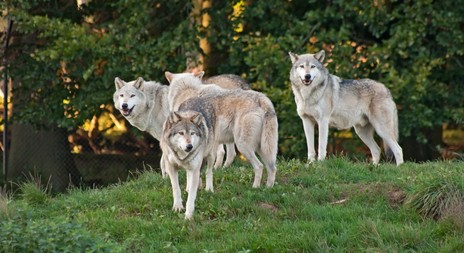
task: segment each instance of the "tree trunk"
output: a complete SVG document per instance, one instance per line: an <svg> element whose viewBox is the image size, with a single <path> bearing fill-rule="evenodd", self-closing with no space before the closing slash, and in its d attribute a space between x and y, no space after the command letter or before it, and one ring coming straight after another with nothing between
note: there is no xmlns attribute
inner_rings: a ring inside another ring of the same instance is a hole
<svg viewBox="0 0 464 253"><path fill-rule="evenodd" d="M32 126L23 124L14 124L11 128L11 146L9 159L10 163L8 178L10 181L36 174L40 175L43 182L50 180L50 186L54 192L63 192L70 184L75 185L80 184L81 176L75 165L69 146L66 129L58 128L47 130L34 130Z"/></svg>
<svg viewBox="0 0 464 253"><path fill-rule="evenodd" d="M194 23L201 24L201 30L206 33L204 37L199 38L199 45L202 52L198 57L193 57L202 62L197 66L187 66L191 69L204 70L208 69L209 63L209 56L211 52L211 46L208 40L208 27L211 19L208 13L203 13L205 8L211 8L212 0L193 0L192 2L194 7L193 10L194 18Z"/></svg>

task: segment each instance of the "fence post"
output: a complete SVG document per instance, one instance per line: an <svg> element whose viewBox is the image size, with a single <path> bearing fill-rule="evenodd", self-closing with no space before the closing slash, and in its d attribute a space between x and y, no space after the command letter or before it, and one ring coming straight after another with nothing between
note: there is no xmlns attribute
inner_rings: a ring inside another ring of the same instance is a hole
<svg viewBox="0 0 464 253"><path fill-rule="evenodd" d="M4 56L3 60L4 66L4 83L3 90L4 96L3 103L4 107L3 118L4 122L3 141L3 148L4 146L3 155L3 165L4 183L7 184L8 174L8 151L9 147L8 142L8 82L8 63L7 54L9 42L10 37L13 24L13 19L12 21L10 17L8 20L8 27L6 33L4 47Z"/></svg>

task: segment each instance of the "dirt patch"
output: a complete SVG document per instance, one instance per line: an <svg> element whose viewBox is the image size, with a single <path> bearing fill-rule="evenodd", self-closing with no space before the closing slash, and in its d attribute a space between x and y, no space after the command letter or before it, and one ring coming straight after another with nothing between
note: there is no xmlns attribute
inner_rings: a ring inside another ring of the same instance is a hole
<svg viewBox="0 0 464 253"><path fill-rule="evenodd" d="M392 208L398 208L405 202L406 192L401 189L401 188L384 183L372 183L370 184L357 184L347 185L348 190L342 193L342 196L338 199L333 201L332 204L338 204L338 202L343 202L349 201L350 198L356 195L362 195L366 194L369 196L374 196L383 195L388 200L389 204Z"/></svg>
<svg viewBox="0 0 464 253"><path fill-rule="evenodd" d="M278 210L278 208L277 207L273 205L268 203L267 203L262 202L258 203L258 206L261 208L272 211L273 212L277 212Z"/></svg>

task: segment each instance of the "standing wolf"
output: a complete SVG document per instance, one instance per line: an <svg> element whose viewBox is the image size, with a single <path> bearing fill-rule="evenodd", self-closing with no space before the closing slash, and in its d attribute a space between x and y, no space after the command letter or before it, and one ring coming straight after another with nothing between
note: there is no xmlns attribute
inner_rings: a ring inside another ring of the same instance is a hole
<svg viewBox="0 0 464 253"><path fill-rule="evenodd" d="M170 110L175 111L191 110L200 112L207 119L208 127L212 129L211 140L214 146L224 143L235 143L237 148L251 163L255 172L253 187L259 187L261 182L263 166L256 156L257 151L267 168L267 186L272 187L275 181L278 134L278 126L277 119L272 102L263 94L255 91L238 89L230 90L223 89L215 85L202 85L201 76L196 76L192 74L173 74L166 71L166 77L170 83L168 98ZM212 165L207 162L206 181L206 190L213 191L213 184Z"/></svg>
<svg viewBox="0 0 464 253"><path fill-rule="evenodd" d="M322 50L315 54L307 54L299 55L289 52L292 64L290 76L298 114L302 120L306 137L309 161L315 161L314 136L314 127L317 122L319 128L318 151L318 160L325 160L329 125L341 129L347 129L353 127L358 135L371 151L373 163L377 164L380 160L381 150L374 139L374 129L383 140L386 151L391 150L398 166L403 163L402 149L397 142L398 136L398 122L396 106L388 89L382 84L371 79L349 80L344 80L334 75L330 74L323 64L326 52Z"/></svg>
<svg viewBox="0 0 464 253"><path fill-rule="evenodd" d="M215 154L213 151L214 142L210 141L211 133L205 118L199 112L193 111L180 111L178 112L172 112L164 124L162 137L160 141L160 146L163 152L166 170L170 178L173 194L173 211L180 211L184 209L182 202L181 191L178 178L178 170L184 168L187 173L187 186L188 196L186 206L185 219L191 219L194 211L194 203L196 198L200 177L200 171L203 159L206 158L209 163L213 163Z"/></svg>
<svg viewBox="0 0 464 253"><path fill-rule="evenodd" d="M137 80L126 82L116 76L115 81L115 91L113 95L113 99L114 105L129 122L129 123L142 131L146 131L159 141L161 137L163 125L169 114L168 94L169 86L152 81L145 81L140 76ZM250 89L246 81L238 76L230 74L225 74L208 78L203 82L208 83L212 83L228 89ZM234 144L227 144L227 156L224 165L226 167L232 163L236 154ZM223 146L219 145L217 152L217 158L215 168L221 167L225 152ZM160 166L163 177L165 177L165 172L162 158Z"/></svg>

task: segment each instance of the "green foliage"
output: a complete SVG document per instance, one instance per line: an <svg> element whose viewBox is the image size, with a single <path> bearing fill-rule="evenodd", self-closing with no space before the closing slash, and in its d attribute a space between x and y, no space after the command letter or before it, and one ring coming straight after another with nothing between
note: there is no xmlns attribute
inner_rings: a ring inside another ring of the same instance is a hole
<svg viewBox="0 0 464 253"><path fill-rule="evenodd" d="M33 220L10 219L0 222L0 252L9 252L13 253L18 252L92 252L118 252L114 244L107 242L102 238L96 236L91 233L81 225L71 220L53 219L55 220L41 220L37 221Z"/></svg>
<svg viewBox="0 0 464 253"><path fill-rule="evenodd" d="M216 57L211 73L205 74L236 73L252 82L252 87L269 95L276 107L279 120L279 152L288 157L304 157L306 148L301 122L296 113L288 77L290 62L287 52L305 53L326 49L329 71L343 78L372 78L380 81L390 88L399 110L400 137L413 137L424 143L429 140L424 131L449 122L461 124L464 118L464 111L462 105L463 89L464 32L462 28L464 7L451 1L377 1L370 3L355 1L213 1L213 8L202 10L211 16L210 26L205 29L199 24L192 1L142 1L126 0L112 1L94 0L78 10L73 0L50 1L23 0L1 5L15 21L16 37L12 46L14 60L10 64L11 75L17 83L14 87L15 118L19 120L41 126L53 125L74 128L103 110L100 105L112 103L113 81L116 76L129 80L141 76L148 80L164 81L163 71L184 71L188 62L195 61L201 52L198 39L206 35Z"/></svg>

